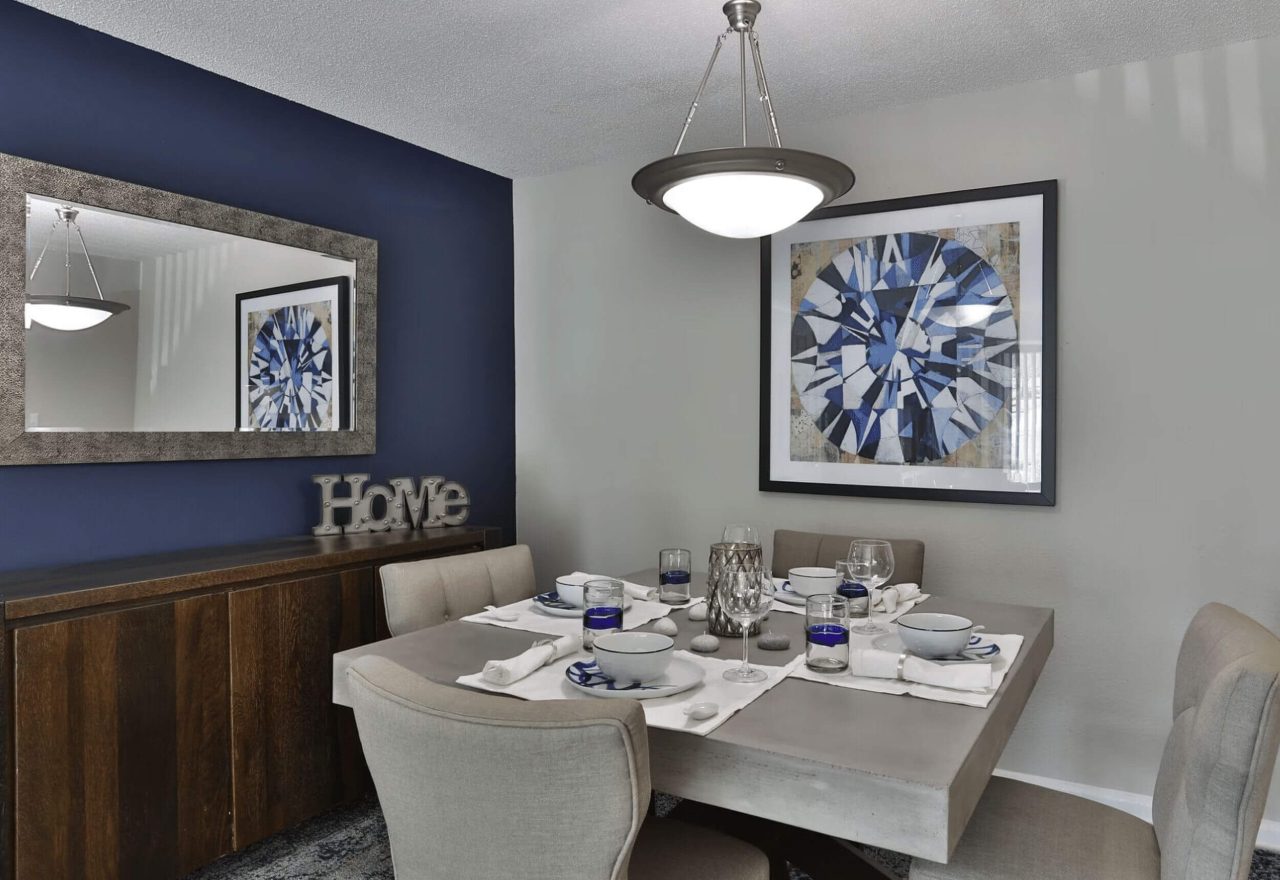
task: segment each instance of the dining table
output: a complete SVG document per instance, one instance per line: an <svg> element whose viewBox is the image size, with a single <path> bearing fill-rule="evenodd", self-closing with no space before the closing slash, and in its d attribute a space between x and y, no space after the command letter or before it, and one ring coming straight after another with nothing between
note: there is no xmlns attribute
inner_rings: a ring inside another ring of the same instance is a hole
<svg viewBox="0 0 1280 880"><path fill-rule="evenodd" d="M774 826L801 834L813 863L797 860L812 877L887 877L849 841L941 862L950 858L1031 695L1053 645L1054 610L932 593L922 610L963 615L993 633L1020 634L1024 641L993 699L984 707L933 701L909 695L879 693L794 678L783 679L707 735L650 727L650 767L653 787L719 814L721 824L754 823L760 835ZM345 671L356 658L373 653L436 682L454 686L458 677L479 672L487 660L516 656L543 635L531 632L456 620L340 652L333 657L333 702L351 706ZM760 650L752 637L751 662L781 666L804 650L805 615L772 611L762 631L790 637L787 652ZM687 610L674 610L668 618L677 624L676 648L688 649L693 638L706 632L706 622L690 620ZM645 586L658 586L657 568L624 575L626 581ZM716 657L739 657L740 638L724 637ZM705 594L706 574L693 574L693 595Z"/></svg>

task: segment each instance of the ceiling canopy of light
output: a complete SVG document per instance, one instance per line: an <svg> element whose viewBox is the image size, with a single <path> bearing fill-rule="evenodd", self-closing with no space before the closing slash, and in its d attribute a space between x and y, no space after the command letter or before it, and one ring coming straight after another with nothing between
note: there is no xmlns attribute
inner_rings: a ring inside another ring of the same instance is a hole
<svg viewBox="0 0 1280 880"><path fill-rule="evenodd" d="M633 189L648 202L678 214L695 225L717 235L736 238L753 238L771 234L794 224L816 208L846 193L854 185L854 173L840 161L814 153L782 147L754 24L762 6L755 0L730 0L722 7L730 26L717 40L712 55L688 112L672 155L644 166L632 179ZM736 32L739 45L742 146L682 153L680 152L723 44ZM769 142L768 146L748 146L747 105L747 57L751 58L760 103L766 120Z"/></svg>
<svg viewBox="0 0 1280 880"><path fill-rule="evenodd" d="M64 274L64 295L27 295L25 299L25 325L29 329L33 322L55 330L76 331L93 327L130 308L127 304L105 300L80 228L76 221L79 211L67 204L56 209L58 221L53 224L28 279L34 281L59 225L65 227ZM73 229L82 250L98 296L96 299L71 295L71 238Z"/></svg>

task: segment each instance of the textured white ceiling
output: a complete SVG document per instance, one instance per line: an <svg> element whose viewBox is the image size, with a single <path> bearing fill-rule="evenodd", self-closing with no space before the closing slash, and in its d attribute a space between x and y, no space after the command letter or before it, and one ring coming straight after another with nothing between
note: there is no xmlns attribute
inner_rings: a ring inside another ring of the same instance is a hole
<svg viewBox="0 0 1280 880"><path fill-rule="evenodd" d="M526 176L637 154L663 155L669 150L717 34L725 27L718 0L133 0L23 0L28 4L321 110L507 176ZM787 138L787 127L866 109L1075 72L1280 33L1280 3L1275 0L765 0L758 28L786 145L805 146ZM728 145L733 139L737 57L722 58L690 147Z"/></svg>
<svg viewBox="0 0 1280 880"><path fill-rule="evenodd" d="M74 204L81 211L76 220L91 256L128 260L142 260L208 248L237 241L238 237L220 232L82 205ZM30 211L27 222L27 249L36 254L48 240L51 254L59 264L66 245L65 228L56 215L56 209L67 202L29 194ZM73 232L71 247L72 253L79 253L82 247Z"/></svg>

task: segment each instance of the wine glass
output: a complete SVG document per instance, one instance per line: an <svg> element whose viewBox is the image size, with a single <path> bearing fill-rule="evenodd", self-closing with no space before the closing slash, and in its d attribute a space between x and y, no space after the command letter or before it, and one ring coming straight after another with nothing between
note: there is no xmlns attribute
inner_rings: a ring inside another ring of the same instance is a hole
<svg viewBox="0 0 1280 880"><path fill-rule="evenodd" d="M866 587L868 595L867 620L865 624L853 627L851 631L866 635L885 633L889 630L877 622L875 616L876 590L887 582L892 576L895 566L892 547L889 541L874 539L857 539L851 542L848 559L848 567L856 581Z"/></svg>
<svg viewBox="0 0 1280 880"><path fill-rule="evenodd" d="M728 544L735 544L760 545L758 532L755 528L747 524L731 524L725 527L722 538L722 542Z"/></svg>
<svg viewBox="0 0 1280 880"><path fill-rule="evenodd" d="M775 588L772 580L763 569L757 566L731 566L723 573L719 588L721 605L726 614L738 621L742 628L743 646L742 666L724 671L724 678L732 682L749 683L767 680L767 673L749 666L748 657L749 644L748 639L751 624L771 610Z"/></svg>

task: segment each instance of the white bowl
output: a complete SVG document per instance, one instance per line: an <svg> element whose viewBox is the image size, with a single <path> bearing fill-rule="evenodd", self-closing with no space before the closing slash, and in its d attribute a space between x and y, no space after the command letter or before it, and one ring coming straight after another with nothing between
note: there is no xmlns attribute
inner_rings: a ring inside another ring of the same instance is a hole
<svg viewBox="0 0 1280 880"><path fill-rule="evenodd" d="M898 635L909 652L923 658L934 659L958 656L968 645L973 631L983 627L974 627L972 620L956 615L941 613L916 612L902 615L897 621Z"/></svg>
<svg viewBox="0 0 1280 880"><path fill-rule="evenodd" d="M788 570L788 578L792 590L797 594L805 597L823 594L835 594L840 584L840 578L834 568L816 567L799 567Z"/></svg>
<svg viewBox="0 0 1280 880"><path fill-rule="evenodd" d="M668 636L650 632L618 632L595 637L594 643L594 655L602 673L620 683L647 682L661 677L670 665L674 651L674 640Z"/></svg>
<svg viewBox="0 0 1280 880"><path fill-rule="evenodd" d="M556 585L556 592L561 600L571 605L578 607L584 607L584 583L569 583L557 578Z"/></svg>

